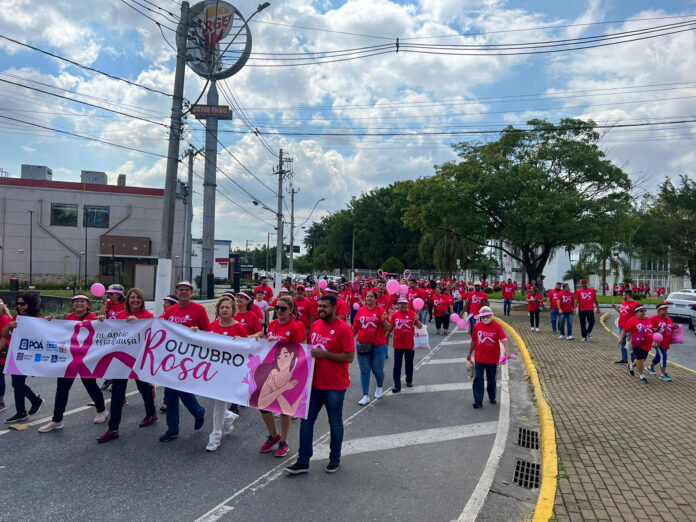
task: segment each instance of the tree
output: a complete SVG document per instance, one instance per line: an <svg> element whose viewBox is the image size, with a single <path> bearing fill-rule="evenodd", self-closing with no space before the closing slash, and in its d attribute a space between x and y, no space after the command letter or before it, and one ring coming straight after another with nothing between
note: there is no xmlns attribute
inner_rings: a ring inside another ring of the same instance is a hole
<svg viewBox="0 0 696 522"><path fill-rule="evenodd" d="M598 147L599 135L594 122L564 118L558 125L539 120L528 121L529 131L506 127L498 140L484 144L461 143L455 147L461 160L437 166L433 176L418 180L409 196L410 205L403 220L413 229L424 228L439 233L450 231L474 245L499 249L522 264L529 280L538 279L554 249L592 242L600 235L601 219L616 220L629 209L631 183L627 174L610 162Z"/></svg>
<svg viewBox="0 0 696 522"><path fill-rule="evenodd" d="M393 273L397 273L401 274L404 271L405 267L403 262L397 258L393 256L391 256L382 264L381 268L384 272Z"/></svg>
<svg viewBox="0 0 696 522"><path fill-rule="evenodd" d="M423 233L421 240L418 246L421 258L426 259L430 257L436 269L441 272L446 272L453 273L458 269L457 260L460 260L460 267L469 266L474 258L480 251L479 247L467 241L450 230L440 231L432 231L428 230Z"/></svg>
<svg viewBox="0 0 696 522"><path fill-rule="evenodd" d="M564 281L573 280L574 290L577 290L579 281L583 279L587 279L589 276L589 271L579 262L571 266L570 269L564 273L563 278Z"/></svg>

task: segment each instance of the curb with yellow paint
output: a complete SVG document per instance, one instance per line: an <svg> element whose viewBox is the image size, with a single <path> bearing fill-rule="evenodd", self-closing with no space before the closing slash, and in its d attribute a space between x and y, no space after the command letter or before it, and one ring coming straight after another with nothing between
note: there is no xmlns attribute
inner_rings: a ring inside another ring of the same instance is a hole
<svg viewBox="0 0 696 522"><path fill-rule="evenodd" d="M534 521L547 521L552 517L556 493L558 469L556 440L555 435L555 425L551 409L543 394L537 371L530 354L523 339L513 327L501 319L493 317L499 323L510 333L518 347L523 358L530 381L533 387L540 419L541 435L542 467L540 491L533 518Z"/></svg>

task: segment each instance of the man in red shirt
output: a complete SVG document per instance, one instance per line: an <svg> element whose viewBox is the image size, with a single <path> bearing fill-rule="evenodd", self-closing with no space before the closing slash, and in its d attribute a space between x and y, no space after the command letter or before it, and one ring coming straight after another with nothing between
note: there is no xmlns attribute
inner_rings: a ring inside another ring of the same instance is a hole
<svg viewBox="0 0 696 522"><path fill-rule="evenodd" d="M596 313L599 314L600 310L596 292L593 288L588 287L588 280L582 279L580 288L576 292L576 307L579 311L578 317L580 323L582 342L585 342L588 338L593 339L591 334L595 321L594 313L596 308Z"/></svg>
<svg viewBox="0 0 696 522"><path fill-rule="evenodd" d="M558 327L560 334L559 339L573 340L572 331L573 316L575 305L575 298L568 284L564 283L562 286L562 291L558 294L557 299L560 313L559 314L560 319ZM566 322L567 324L567 337L566 334Z"/></svg>
<svg viewBox="0 0 696 522"><path fill-rule="evenodd" d="M504 302L504 316L509 316L511 312L511 305L514 298L515 288L511 278L508 278L507 282L502 284L502 295Z"/></svg>
<svg viewBox="0 0 696 522"><path fill-rule="evenodd" d="M624 300L621 304L620 308L613 304L612 307L619 313L618 326L618 334L620 337L626 324L635 314L635 308L640 304L633 299L633 292L628 289L624 291ZM628 364L628 352L626 348L626 341L630 339L630 331L624 338L623 342L620 344L621 358L616 364ZM635 359L633 352L631 352L631 361Z"/></svg>
<svg viewBox="0 0 696 522"><path fill-rule="evenodd" d="M260 290L264 292L264 300L269 303L274 294L272 289L268 285L268 278L264 276L260 281L260 285L255 288L253 294L254 296Z"/></svg>
<svg viewBox="0 0 696 522"><path fill-rule="evenodd" d="M207 312L203 306L192 301L193 285L187 281L180 281L176 287L175 294L179 303L168 308L162 316L163 319L195 329L207 331L210 324ZM161 442L171 441L178 437L179 429L179 399L194 417L194 429L198 430L203 426L205 411L193 394L165 387L164 399L167 406L166 417L168 429L160 438Z"/></svg>
<svg viewBox="0 0 696 522"><path fill-rule="evenodd" d="M301 322L306 330L309 328L312 321L312 317L314 313L314 303L305 295L305 287L302 285L296 285L296 297L294 298L298 313L297 320Z"/></svg>
<svg viewBox="0 0 696 522"><path fill-rule="evenodd" d="M467 312L472 316L470 320L470 331L473 332L473 328L477 320L477 316L480 310L484 306L489 306L488 297L486 293L481 290L481 281L474 281L474 291L469 293L467 297Z"/></svg>
<svg viewBox="0 0 696 522"><path fill-rule="evenodd" d="M300 474L309 472L309 464L312 454L314 424L322 407L326 408L330 429L330 454L326 472L333 473L339 470L343 435L343 423L342 414L345 392L350 385L349 366L355 356L355 343L352 329L346 322L339 320L336 314L337 301L335 295L325 294L319 300L319 320L314 322L310 329L309 343L313 345L311 354L315 361L314 374L308 408L307 419L302 420L300 428L300 444L298 458L294 464L284 469L288 474Z"/></svg>
<svg viewBox="0 0 696 522"><path fill-rule="evenodd" d="M547 297L550 309L550 316L553 333L557 333L557 323L559 312L558 301L558 297L561 291L561 283L557 282L554 289L550 290L547 294Z"/></svg>

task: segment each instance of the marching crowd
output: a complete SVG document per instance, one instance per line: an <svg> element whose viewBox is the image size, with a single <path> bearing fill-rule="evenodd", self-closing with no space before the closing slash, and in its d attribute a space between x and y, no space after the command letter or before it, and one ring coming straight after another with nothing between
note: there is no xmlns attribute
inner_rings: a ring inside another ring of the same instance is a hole
<svg viewBox="0 0 696 522"><path fill-rule="evenodd" d="M204 307L193 301L193 285L187 281L178 282L174 295L167 296L161 318L198 330L233 337L251 337L310 344L315 366L307 417L301 421L298 460L285 470L292 474L307 472L312 454L313 427L322 408L326 408L331 436L328 472L339 470L343 430L342 412L345 394L350 385L349 368L357 353L362 393L361 406L369 404L371 378L375 378L374 400L382 398L390 339L393 347L393 395L413 385L414 349L418 330L434 319L436 335L449 333L451 319L472 333L467 361L473 368L473 408L482 408L485 388L491 404L496 404L496 369L510 355L506 335L499 323L493 321L485 282L475 281L472 285L454 280L422 281L411 278L370 280L359 276L354 282L333 285L322 279L312 288L286 281L276 296L264 277L253 292L227 292L215 303L215 319L211 321ZM632 289L621 289L625 301L618 307L621 359L633 376L637 369L641 382L647 382L644 371L656 376L655 365L660 364L661 380L670 381L666 368L673 327L664 304L653 318L645 318L645 308L632 299ZM289 376L298 354L284 347L274 362L274 370L256 379L257 386L248 403L259 410L268 434L259 451L283 457L289 453L288 436L299 401L289 405L282 393L294 385ZM583 341L590 340L599 306L596 293L584 279L575 293L565 284L558 283L547 293L533 280L526 287L531 330L539 333L540 312L546 302L550 309L551 328L561 339L572 340L573 317L577 311ZM71 299L73 311L64 319L73 321L136 320L154 317L145 307L145 296L137 287L124 292L122 285L110 285L99 310L90 310L90 298L80 293ZM95 424L108 422L106 431L96 439L101 444L118 438L128 379L113 379L100 388L95 379L80 379L96 407ZM167 429L158 439L164 443L178 438L180 421L179 402L193 415L195 431L202 428L206 412L194 394L165 387L160 413L165 413ZM0 302L0 368L2 372L17 316L40 317L38 297L32 293L23 293L16 298L17 311L14 315ZM44 401L26 384L26 376L11 375L16 413L5 422L18 423L39 412ZM239 415L239 405L214 400L212 415L212 430L205 450L216 451L224 434L231 432ZM38 430L45 433L64 428L63 419L74 378L58 378L52 419ZM158 421L155 386L137 379L135 384L143 400L146 415L138 425L144 429ZM510 280L502 283L503 314L509 316L517 285ZM277 402L290 414L275 415L264 409ZM5 376L0 382L0 411L4 410ZM643 366L649 351L655 345L657 354L649 366ZM102 391L111 387L109 412ZM626 345L630 341L630 363ZM506 353L501 359L500 344Z"/></svg>

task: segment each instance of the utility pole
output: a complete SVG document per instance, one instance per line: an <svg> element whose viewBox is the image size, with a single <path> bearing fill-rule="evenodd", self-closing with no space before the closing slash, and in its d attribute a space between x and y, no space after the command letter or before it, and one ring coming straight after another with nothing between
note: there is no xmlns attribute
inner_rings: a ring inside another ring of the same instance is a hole
<svg viewBox="0 0 696 522"><path fill-rule="evenodd" d="M176 42L177 50L174 85L170 122L170 131L168 149L164 201L163 201L160 243L155 298L155 312L158 316L162 311L162 303L164 296L169 293L171 286L171 266L175 211L177 174L182 121L181 123L185 72L186 41L189 17L189 4L186 0L181 5L181 14L176 33Z"/></svg>
<svg viewBox="0 0 696 522"><path fill-rule="evenodd" d="M214 261L215 213L215 195L216 187L218 118L214 116L207 116L206 121L206 132L205 157L203 219L202 246L202 292L209 299L213 297L214 289L209 287L208 274L213 273ZM219 101L216 81L212 78L207 97L207 104L211 106L217 106Z"/></svg>
<svg viewBox="0 0 696 522"><path fill-rule="evenodd" d="M283 151L281 148L279 151L278 176L278 185L277 220L277 235L276 268L275 286L274 290L276 296L277 296L281 287L282 272L283 226L282 201L283 165Z"/></svg>
<svg viewBox="0 0 696 522"><path fill-rule="evenodd" d="M32 286L33 266L33 262L32 264L33 258L33 216L34 210L27 210L30 214L30 218L29 251L29 286Z"/></svg>
<svg viewBox="0 0 696 522"><path fill-rule="evenodd" d="M355 272L354 266L355 254L355 229L353 226L352 235L352 242L351 263L351 273L350 277L351 281L353 281Z"/></svg>
<svg viewBox="0 0 696 522"><path fill-rule="evenodd" d="M295 194L299 192L299 189L295 191L291 184L291 213L290 236L290 241L289 264L289 273L292 278L294 274L294 215L294 202Z"/></svg>
<svg viewBox="0 0 696 522"><path fill-rule="evenodd" d="M269 269L269 259L270 239L270 233L271 232L267 233L267 239L266 262L266 273L268 273Z"/></svg>
<svg viewBox="0 0 696 522"><path fill-rule="evenodd" d="M187 152L188 156L188 169L187 190L185 204L184 236L183 241L184 250L183 255L183 262L182 279L189 280L193 278L191 261L192 243L191 226L192 228L192 209L193 187L193 166L195 156L201 153L203 149L194 150L191 146Z"/></svg>

